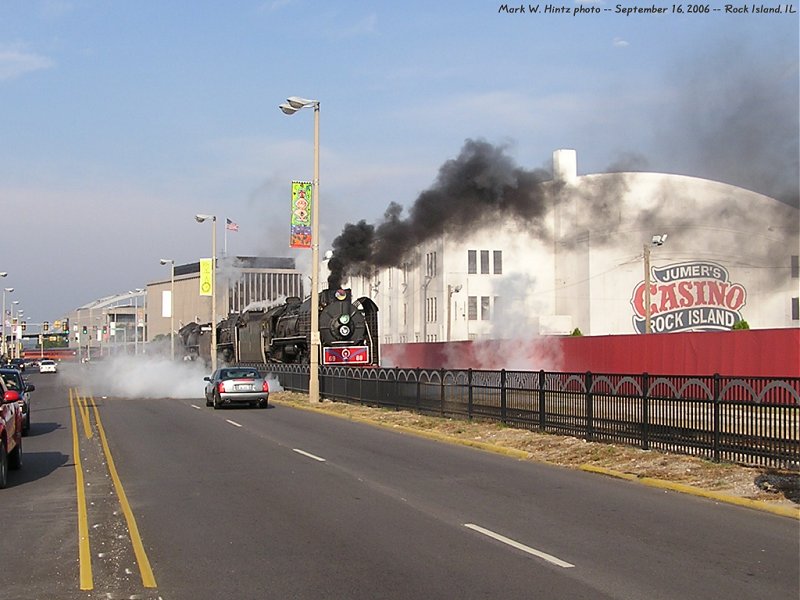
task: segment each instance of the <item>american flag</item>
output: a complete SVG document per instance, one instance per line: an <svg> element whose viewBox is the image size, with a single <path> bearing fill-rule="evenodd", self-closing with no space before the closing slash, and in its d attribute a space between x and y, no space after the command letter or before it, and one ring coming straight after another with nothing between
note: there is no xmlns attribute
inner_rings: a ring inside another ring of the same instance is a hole
<svg viewBox="0 0 800 600"><path fill-rule="evenodd" d="M231 231L238 232L240 226L236 223L227 218L226 219L226 229Z"/></svg>

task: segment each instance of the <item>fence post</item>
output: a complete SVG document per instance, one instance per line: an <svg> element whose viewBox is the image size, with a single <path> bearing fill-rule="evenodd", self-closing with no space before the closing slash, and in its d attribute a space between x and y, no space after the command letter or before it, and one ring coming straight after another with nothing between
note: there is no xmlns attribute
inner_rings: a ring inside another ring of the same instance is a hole
<svg viewBox="0 0 800 600"><path fill-rule="evenodd" d="M395 407L396 411L399 411L399 367L395 367L394 395L395 399Z"/></svg>
<svg viewBox="0 0 800 600"><path fill-rule="evenodd" d="M593 438L593 394L591 390L592 386L592 372L586 372L585 377L585 384L586 394L585 398L586 404L585 408L586 420L586 439L590 442Z"/></svg>
<svg viewBox="0 0 800 600"><path fill-rule="evenodd" d="M544 370L540 370L539 373L538 385L539 407L539 427L540 431L544 431L546 427L545 398L545 383L546 375Z"/></svg>
<svg viewBox="0 0 800 600"><path fill-rule="evenodd" d="M473 409L473 372L472 368L468 368L468 417L470 421L472 419Z"/></svg>
<svg viewBox="0 0 800 600"><path fill-rule="evenodd" d="M649 375L646 371L642 376L642 450L649 450Z"/></svg>
<svg viewBox="0 0 800 600"><path fill-rule="evenodd" d="M421 368L415 369L416 379L416 410L419 414L420 410L420 392L421 394L420 385L420 374Z"/></svg>
<svg viewBox="0 0 800 600"><path fill-rule="evenodd" d="M720 462L720 439L721 435L720 428L720 406L721 402L720 393L720 377L719 373L715 373L713 377L713 393L714 397L713 416L713 427L714 431L713 440L713 462Z"/></svg>
<svg viewBox="0 0 800 600"><path fill-rule="evenodd" d="M445 394L444 377L445 371L443 368L439 370L440 376L440 416L444 417L445 412L444 408L445 398Z"/></svg>
<svg viewBox="0 0 800 600"><path fill-rule="evenodd" d="M501 421L504 425L506 422L507 410L506 387L506 370L502 369L500 373L500 379Z"/></svg>

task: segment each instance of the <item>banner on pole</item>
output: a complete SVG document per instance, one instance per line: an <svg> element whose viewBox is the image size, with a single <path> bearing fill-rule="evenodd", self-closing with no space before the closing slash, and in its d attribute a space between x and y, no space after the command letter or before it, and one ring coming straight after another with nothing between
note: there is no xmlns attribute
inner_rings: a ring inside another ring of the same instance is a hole
<svg viewBox="0 0 800 600"><path fill-rule="evenodd" d="M200 260L200 272L199 285L200 283L199 294L202 296L212 296L212 258L205 258Z"/></svg>
<svg viewBox="0 0 800 600"><path fill-rule="evenodd" d="M172 308L172 299L171 290L162 290L162 317L169 318L172 314L171 310Z"/></svg>
<svg viewBox="0 0 800 600"><path fill-rule="evenodd" d="M291 218L290 247L295 248L311 248L312 240L312 226L311 219L313 198L312 193L313 187L311 182L297 181L293 181L292 186L291 209L292 207Z"/></svg>

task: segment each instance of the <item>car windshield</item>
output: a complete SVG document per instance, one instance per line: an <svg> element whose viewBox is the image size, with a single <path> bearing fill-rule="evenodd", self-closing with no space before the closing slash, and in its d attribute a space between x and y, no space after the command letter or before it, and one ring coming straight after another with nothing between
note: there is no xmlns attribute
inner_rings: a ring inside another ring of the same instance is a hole
<svg viewBox="0 0 800 600"><path fill-rule="evenodd" d="M259 378L259 374L256 370L248 369L229 369L221 371L220 379L246 378Z"/></svg>
<svg viewBox="0 0 800 600"><path fill-rule="evenodd" d="M42 365L50 365L55 364L55 361L46 359L39 362Z"/></svg>
<svg viewBox="0 0 800 600"><path fill-rule="evenodd" d="M19 390L20 388L18 379L15 374L9 373L3 373L2 376L8 389L11 390Z"/></svg>

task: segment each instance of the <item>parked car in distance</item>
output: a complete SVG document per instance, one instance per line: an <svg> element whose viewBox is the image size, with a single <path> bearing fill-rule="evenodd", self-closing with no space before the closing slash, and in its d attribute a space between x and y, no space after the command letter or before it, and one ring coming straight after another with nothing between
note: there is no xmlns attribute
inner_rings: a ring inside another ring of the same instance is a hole
<svg viewBox="0 0 800 600"><path fill-rule="evenodd" d="M57 373L57 364L55 360L49 359L42 359L39 363L39 373Z"/></svg>
<svg viewBox="0 0 800 600"><path fill-rule="evenodd" d="M260 374L257 369L246 367L225 367L217 369L211 376L203 377L206 382L205 391L206 406L212 406L217 410L224 405L239 404L248 404L264 408L268 407L269 389L269 384Z"/></svg>
<svg viewBox="0 0 800 600"><path fill-rule="evenodd" d="M20 394L7 388L4 380L0 377L0 489L7 487L7 477L8 469L16 470L22 466L22 411L20 405Z"/></svg>
<svg viewBox="0 0 800 600"><path fill-rule="evenodd" d="M7 389L11 391L17 391L20 395L20 405L22 410L23 418L22 435L26 435L29 433L31 421L31 392L35 391L35 386L25 381L20 371L10 368L0 368L0 378L3 379Z"/></svg>

